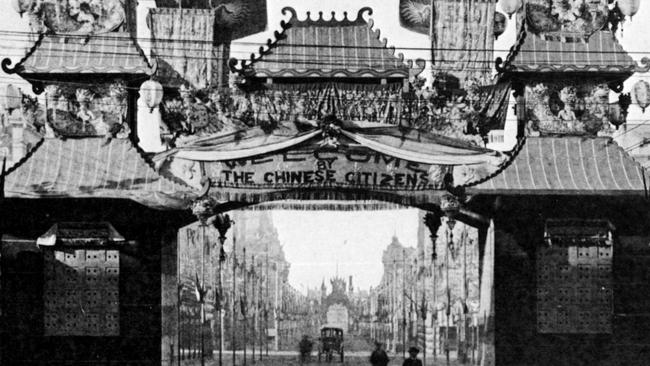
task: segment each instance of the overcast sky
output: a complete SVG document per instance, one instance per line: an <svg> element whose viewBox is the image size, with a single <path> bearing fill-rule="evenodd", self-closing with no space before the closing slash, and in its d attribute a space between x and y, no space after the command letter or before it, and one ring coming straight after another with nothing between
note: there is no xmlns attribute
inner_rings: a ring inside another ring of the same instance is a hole
<svg viewBox="0 0 650 366"><path fill-rule="evenodd" d="M339 275L347 280L352 275L355 289L367 289L371 286L377 286L380 282L383 269L381 261L383 251L391 242L393 235L396 235L404 246L415 247L417 243L418 210L414 209L404 210L366 211L273 211L273 217L287 259L291 264L289 281L297 289L303 291L307 288L319 287L324 279L329 288L329 279L336 275L337 269Z"/></svg>

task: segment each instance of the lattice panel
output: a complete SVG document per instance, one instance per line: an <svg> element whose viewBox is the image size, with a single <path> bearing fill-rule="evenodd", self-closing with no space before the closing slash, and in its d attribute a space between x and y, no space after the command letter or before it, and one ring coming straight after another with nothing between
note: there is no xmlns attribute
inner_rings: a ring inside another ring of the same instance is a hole
<svg viewBox="0 0 650 366"><path fill-rule="evenodd" d="M587 334L612 333L613 296L612 287L612 264L613 250L612 246L601 242L595 242L590 246L548 246L539 249L537 253L537 328L539 333L568 333Z"/></svg>
<svg viewBox="0 0 650 366"><path fill-rule="evenodd" d="M45 248L44 253L45 274L44 293L44 303L45 309L44 330L46 336L118 336L120 331L119 322L119 250L92 249L55 249Z"/></svg>

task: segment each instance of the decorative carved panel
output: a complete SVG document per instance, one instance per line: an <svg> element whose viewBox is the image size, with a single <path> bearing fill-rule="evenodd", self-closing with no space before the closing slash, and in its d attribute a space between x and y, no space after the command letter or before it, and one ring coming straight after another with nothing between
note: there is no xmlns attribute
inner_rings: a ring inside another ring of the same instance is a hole
<svg viewBox="0 0 650 366"><path fill-rule="evenodd" d="M613 248L610 231L603 229L603 222L584 222L578 221L568 222L554 221L547 225L546 245L537 251L537 330L541 333L564 333L585 334L612 333L613 295L612 266Z"/></svg>
<svg viewBox="0 0 650 366"><path fill-rule="evenodd" d="M531 136L542 135L588 135L593 136L601 134L609 134L614 130L610 122L615 109L610 108L609 97L610 88L606 85L576 80L565 80L561 81L545 82L527 86L525 91L526 105L526 133Z"/></svg>
<svg viewBox="0 0 650 366"><path fill-rule="evenodd" d="M46 336L118 336L120 331L119 320L119 250L93 249L54 248L44 248L44 307L45 311L44 330Z"/></svg>
<svg viewBox="0 0 650 366"><path fill-rule="evenodd" d="M39 105L37 101L25 106L23 108L31 112L37 125L44 125L48 123L55 133L65 137L83 137L110 136L120 138L127 138L131 130L126 122L127 114L127 90L124 81L118 81L113 83L99 84L93 85L87 88L78 88L74 86L49 84L45 89L46 105Z"/></svg>
<svg viewBox="0 0 650 366"><path fill-rule="evenodd" d="M30 19L30 24L33 32L38 33L50 32L60 34L81 35L98 34L110 32L118 28L124 23L126 16L124 0L105 0L101 1L81 0L42 0L38 1L26 0L15 0L21 14L26 12Z"/></svg>
<svg viewBox="0 0 650 366"><path fill-rule="evenodd" d="M554 0L529 0L526 5L527 22L530 30L536 34L540 34L546 38L554 39L561 35L565 36L557 39L567 42L584 42L590 35L599 30L603 29L607 22L609 13L608 1L604 0L576 1Z"/></svg>

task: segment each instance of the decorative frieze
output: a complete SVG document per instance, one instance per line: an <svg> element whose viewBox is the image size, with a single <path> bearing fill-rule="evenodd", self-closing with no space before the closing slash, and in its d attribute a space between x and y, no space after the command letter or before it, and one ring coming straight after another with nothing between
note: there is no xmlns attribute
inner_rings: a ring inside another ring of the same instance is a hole
<svg viewBox="0 0 650 366"><path fill-rule="evenodd" d="M600 84L593 82L563 81L550 81L527 85L525 91L526 109L525 107L526 132L530 136L561 134L566 135L587 135L591 136L611 134L615 126L621 122L616 113L619 109L618 104L609 102L610 88L605 84Z"/></svg>
<svg viewBox="0 0 650 366"><path fill-rule="evenodd" d="M130 128L126 122L127 110L127 91L124 82L117 82L113 83L79 88L70 86L50 85L45 88L45 105L43 109L46 111L45 121L39 123L50 125L56 134L67 137L111 136L111 137L124 138L130 134Z"/></svg>

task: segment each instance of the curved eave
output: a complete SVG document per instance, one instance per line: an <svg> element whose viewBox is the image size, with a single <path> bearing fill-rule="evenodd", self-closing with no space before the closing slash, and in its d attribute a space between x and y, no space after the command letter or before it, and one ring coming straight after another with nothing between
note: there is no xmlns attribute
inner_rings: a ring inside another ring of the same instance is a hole
<svg viewBox="0 0 650 366"><path fill-rule="evenodd" d="M572 43L552 42L542 39L539 35L529 32L524 25L520 30L516 42L511 48L505 60L499 57L495 61L496 70L503 75L514 74L538 73L545 74L561 74L566 73L591 75L598 73L607 74L609 79L625 79L636 72L643 73L650 71L650 58L645 57L638 63L632 59L618 42L614 36L604 31L600 31L592 35L586 43L573 44L573 48L569 47ZM573 60L569 60L563 55L567 53L574 53ZM590 57L590 53L596 54Z"/></svg>
<svg viewBox="0 0 650 366"><path fill-rule="evenodd" d="M403 68L405 69L381 71L370 69L364 69L355 71L342 69L332 70L304 70L294 69L276 70L256 69L254 75L255 77L264 78L277 78L290 77L295 78L299 77L312 78L330 78L335 77L348 78L352 77L357 78L409 78L409 69Z"/></svg>
<svg viewBox="0 0 650 366"><path fill-rule="evenodd" d="M523 196L591 196L595 197L610 196L617 196L622 197L626 196L631 197L642 197L646 196L646 192L642 190L635 191L627 190L540 190L508 189L485 190L478 188L468 188L464 191L469 195L496 196L494 195Z"/></svg>
<svg viewBox="0 0 650 366"><path fill-rule="evenodd" d="M68 78L72 75L79 74L89 75L108 76L114 77L118 75L126 77L130 75L137 77L141 75L151 76L157 71L157 63L151 63L138 43L129 35L99 35L95 37L107 37L99 40L99 44L93 45L92 43L86 47L99 47L98 55L92 57L86 56L82 66L69 66L75 59L80 46L76 43L67 43L63 35L40 34L38 38L22 58L12 67L13 60L5 57L1 63L2 70L8 74L17 74L32 84L36 81L57 80L61 78ZM102 58L100 53L108 48L122 47L120 42L126 42L130 52L127 56L132 57L133 65L118 65L102 66L99 62ZM50 54L54 43L59 48L54 55ZM42 67L34 66L33 62L41 62L47 65ZM84 46L93 41L92 35L85 40ZM51 58L59 61L55 67L51 63ZM73 37L80 41L81 37ZM107 46L106 42L114 42ZM70 55L62 55L69 51ZM47 50L40 50L46 46ZM36 92L38 87L34 86ZM35 57L39 61L34 61ZM98 62L93 65L93 61ZM41 55L42 51L46 54Z"/></svg>
<svg viewBox="0 0 650 366"><path fill-rule="evenodd" d="M124 68L113 68L97 66L98 67L92 66L82 68L76 67L67 68L65 66L58 68L44 68L24 67L19 71L16 72L20 75L39 75L58 74L62 75L77 74L109 74L113 75L117 74L126 75L145 75L149 76L154 74L154 69L150 67Z"/></svg>
<svg viewBox="0 0 650 366"><path fill-rule="evenodd" d="M95 83L105 83L112 82L116 79L121 79L127 82L144 81L150 78L152 74L146 73L100 73L94 72L62 73L40 73L16 72L15 74L21 77L32 86L32 91L36 94L42 94L47 83L55 83L60 81L65 82L70 82L71 76L76 75L83 76L84 80Z"/></svg>
<svg viewBox="0 0 650 366"><path fill-rule="evenodd" d="M608 67L592 66L578 66L576 65L560 67L542 65L524 65L520 66L513 66L506 71L509 73L585 73L590 74L597 73L616 74L631 75L637 71L637 67L607 66Z"/></svg>

